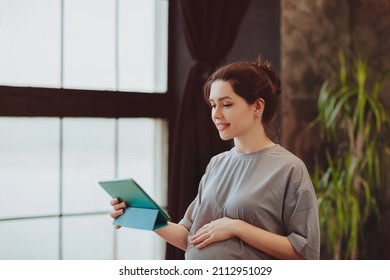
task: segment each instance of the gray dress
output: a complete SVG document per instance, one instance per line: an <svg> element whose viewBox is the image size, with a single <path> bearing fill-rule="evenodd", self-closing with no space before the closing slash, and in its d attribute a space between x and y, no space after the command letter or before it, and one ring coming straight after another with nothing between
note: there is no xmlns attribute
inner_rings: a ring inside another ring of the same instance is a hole
<svg viewBox="0 0 390 280"><path fill-rule="evenodd" d="M319 259L320 243L320 238L317 201L311 180L305 165L300 159L279 145L274 146L251 154L242 154L235 149L217 155L212 158L200 183L197 196L188 208L183 218L179 223L189 230L188 240L202 226L214 220L224 217L242 220L250 224L280 235L287 236L295 250L305 259ZM185 254L185 259L275 259L265 253L254 248L237 238L227 240L214 243L200 250L189 244Z"/></svg>

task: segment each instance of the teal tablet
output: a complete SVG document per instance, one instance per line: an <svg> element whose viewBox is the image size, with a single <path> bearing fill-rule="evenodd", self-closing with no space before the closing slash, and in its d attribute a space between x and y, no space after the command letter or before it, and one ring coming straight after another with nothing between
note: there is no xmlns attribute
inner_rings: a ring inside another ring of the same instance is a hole
<svg viewBox="0 0 390 280"><path fill-rule="evenodd" d="M113 224L127 227L148 230L155 230L167 225L167 223L171 218L142 188L134 179L130 178L124 179L99 180L98 183L112 198L118 198L126 203L128 207L125 209L125 213L114 220Z"/></svg>

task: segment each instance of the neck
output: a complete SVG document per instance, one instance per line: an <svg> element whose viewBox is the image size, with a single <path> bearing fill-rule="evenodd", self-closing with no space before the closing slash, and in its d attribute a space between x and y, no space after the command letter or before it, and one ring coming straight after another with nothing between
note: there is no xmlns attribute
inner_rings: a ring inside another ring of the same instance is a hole
<svg viewBox="0 0 390 280"><path fill-rule="evenodd" d="M275 143L270 140L265 133L264 130L260 130L253 134L249 135L245 137L235 137L234 140L234 144L236 148L239 152L247 154L256 152L266 148L271 147L275 145Z"/></svg>

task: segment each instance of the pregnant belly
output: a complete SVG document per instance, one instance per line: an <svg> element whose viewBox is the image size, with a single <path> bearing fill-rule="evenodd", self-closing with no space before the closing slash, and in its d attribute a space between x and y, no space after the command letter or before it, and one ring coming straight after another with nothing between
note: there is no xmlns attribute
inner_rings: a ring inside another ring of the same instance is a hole
<svg viewBox="0 0 390 280"><path fill-rule="evenodd" d="M185 258L189 260L217 260L240 259L246 259L245 247L242 241L236 238L218 242L209 245L201 249L197 249L197 248L191 245L187 249L185 254Z"/></svg>

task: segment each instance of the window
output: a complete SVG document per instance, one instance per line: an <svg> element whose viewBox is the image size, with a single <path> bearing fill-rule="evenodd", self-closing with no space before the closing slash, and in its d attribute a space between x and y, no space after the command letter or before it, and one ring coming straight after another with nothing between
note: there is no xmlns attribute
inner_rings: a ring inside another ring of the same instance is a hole
<svg viewBox="0 0 390 280"><path fill-rule="evenodd" d="M167 124L166 120L168 109L167 78L168 0L0 0L0 34L2 41L0 48L0 138L0 259L163 259L165 243L152 232L129 229L114 230L109 215L109 196L97 185L97 180L118 177L133 177L162 205L166 205L167 171ZM149 248L141 250L136 249L140 238L149 240Z"/></svg>
<svg viewBox="0 0 390 280"><path fill-rule="evenodd" d="M167 0L18 0L0 0L0 35L2 39L0 46L0 84L4 85L109 90L144 92L166 92L167 74L167 58L168 4Z"/></svg>

